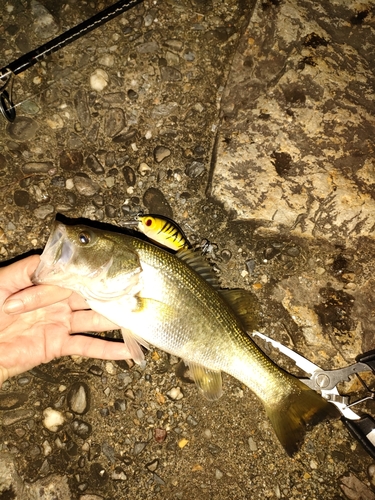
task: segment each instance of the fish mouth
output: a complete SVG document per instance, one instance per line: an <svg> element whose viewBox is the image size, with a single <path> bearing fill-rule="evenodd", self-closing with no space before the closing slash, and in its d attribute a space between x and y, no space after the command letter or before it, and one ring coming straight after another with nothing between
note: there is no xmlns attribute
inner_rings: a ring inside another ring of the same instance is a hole
<svg viewBox="0 0 375 500"><path fill-rule="evenodd" d="M48 277L48 283L57 278L62 274L73 257L74 250L70 242L66 237L66 231L64 225L57 222L55 222L42 254L40 262L37 268L31 277L32 284L41 284L45 282Z"/></svg>

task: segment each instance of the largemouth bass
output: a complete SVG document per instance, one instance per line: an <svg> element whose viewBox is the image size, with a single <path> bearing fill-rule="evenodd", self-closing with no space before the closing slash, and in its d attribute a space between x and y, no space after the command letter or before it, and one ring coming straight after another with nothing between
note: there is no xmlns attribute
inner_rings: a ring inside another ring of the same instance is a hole
<svg viewBox="0 0 375 500"><path fill-rule="evenodd" d="M41 257L41 261L33 276L34 284L54 284L70 288L83 296L90 307L121 327L125 343L136 363L144 363L144 356L139 344L154 346L183 359L187 365L201 393L211 401L222 395L222 370L236 378L252 390L262 402L276 434L287 453L293 456L302 442L307 427L328 418L337 416L336 408L296 378L281 369L262 352L246 333L249 314L245 291L220 291L210 273L209 265L190 250L181 250L176 254L172 254L154 245L134 237L114 232L100 230L81 225L69 226L56 222Z"/></svg>

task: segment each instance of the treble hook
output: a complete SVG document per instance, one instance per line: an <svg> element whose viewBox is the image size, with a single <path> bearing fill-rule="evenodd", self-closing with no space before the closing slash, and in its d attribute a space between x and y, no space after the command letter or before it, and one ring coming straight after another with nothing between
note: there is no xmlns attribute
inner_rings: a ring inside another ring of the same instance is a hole
<svg viewBox="0 0 375 500"><path fill-rule="evenodd" d="M15 107L12 101L13 78L14 76L13 72L7 68L5 73L0 74L0 82L4 82L0 89L0 113L10 122L14 122L16 115ZM8 87L8 90L5 89Z"/></svg>

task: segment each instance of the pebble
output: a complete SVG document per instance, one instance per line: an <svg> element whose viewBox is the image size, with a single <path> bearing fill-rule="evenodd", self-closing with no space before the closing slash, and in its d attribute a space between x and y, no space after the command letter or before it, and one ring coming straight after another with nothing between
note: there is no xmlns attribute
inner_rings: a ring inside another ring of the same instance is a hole
<svg viewBox="0 0 375 500"><path fill-rule="evenodd" d="M71 386L67 396L67 401L69 409L73 412L78 414L82 414L86 413L89 409L90 405L90 390L87 384L82 382L77 382Z"/></svg>
<svg viewBox="0 0 375 500"><path fill-rule="evenodd" d="M17 410L12 410L3 414L2 423L2 425L6 427L15 423L26 420L31 420L34 416L34 411L29 409L15 409Z"/></svg>
<svg viewBox="0 0 375 500"><path fill-rule="evenodd" d="M152 472L153 472L157 469L159 465L159 460L157 459L155 459L153 460L147 464L146 465L147 469Z"/></svg>
<svg viewBox="0 0 375 500"><path fill-rule="evenodd" d="M46 173L50 172L53 168L53 163L49 161L47 162L30 162L26 163L22 166L22 170L24 174L42 173Z"/></svg>
<svg viewBox="0 0 375 500"><path fill-rule="evenodd" d="M160 69L161 80L165 82L172 81L178 81L182 79L182 75L180 71L176 68L172 66L162 66Z"/></svg>
<svg viewBox="0 0 375 500"><path fill-rule="evenodd" d="M90 197L94 195L100 189L99 185L92 180L87 176L83 174L78 174L74 176L73 180L74 186L78 192L80 194L84 196Z"/></svg>
<svg viewBox="0 0 375 500"><path fill-rule="evenodd" d="M114 470L111 477L112 477L113 480L120 481L126 481L127 479L127 477L123 469L122 468L117 466Z"/></svg>
<svg viewBox="0 0 375 500"><path fill-rule="evenodd" d="M92 154L86 158L86 164L91 171L96 174L101 174L105 172L104 168L97 158Z"/></svg>
<svg viewBox="0 0 375 500"><path fill-rule="evenodd" d="M21 407L28 399L28 398L27 394L22 393L18 393L10 392L12 393L0 394L0 410L2 411L15 409Z"/></svg>
<svg viewBox="0 0 375 500"><path fill-rule="evenodd" d="M63 170L74 171L81 171L83 166L83 154L79 151L63 151L60 155L60 166Z"/></svg>
<svg viewBox="0 0 375 500"><path fill-rule="evenodd" d="M168 397L172 400L179 400L183 398L183 394L180 387L175 387L166 393Z"/></svg>
<svg viewBox="0 0 375 500"><path fill-rule="evenodd" d="M79 122L82 127L87 129L91 124L91 115L90 110L88 105L87 94L85 89L79 89L74 96L74 105L77 115Z"/></svg>
<svg viewBox="0 0 375 500"><path fill-rule="evenodd" d="M375 490L375 463L373 463L368 466L367 472L370 483L371 488L374 490Z"/></svg>
<svg viewBox="0 0 375 500"><path fill-rule="evenodd" d="M169 157L171 153L170 149L167 148L163 146L157 146L154 151L154 158L157 163L161 163L165 158Z"/></svg>
<svg viewBox="0 0 375 500"><path fill-rule="evenodd" d="M126 401L123 399L116 399L114 403L114 406L115 410L120 411L126 411Z"/></svg>
<svg viewBox="0 0 375 500"><path fill-rule="evenodd" d="M204 163L198 161L194 161L192 162L186 166L185 170L185 174L190 177L192 178L196 178L200 176L206 171Z"/></svg>
<svg viewBox="0 0 375 500"><path fill-rule="evenodd" d="M98 59L98 64L99 64L106 67L113 67L115 62L115 59L113 54L105 54Z"/></svg>
<svg viewBox="0 0 375 500"><path fill-rule="evenodd" d="M114 137L118 135L124 128L126 124L125 115L121 108L112 108L107 111L105 116L104 125L105 132L108 137Z"/></svg>
<svg viewBox="0 0 375 500"><path fill-rule="evenodd" d="M173 101L167 103L161 104L154 107L151 114L151 118L154 120L158 120L167 116L177 111L178 105L178 103Z"/></svg>
<svg viewBox="0 0 375 500"><path fill-rule="evenodd" d="M138 172L139 172L141 176L144 176L148 174L151 170L151 169L147 163L143 162L141 162L138 168Z"/></svg>
<svg viewBox="0 0 375 500"><path fill-rule="evenodd" d="M157 188L151 187L144 192L143 199L143 203L150 213L156 213L173 219L173 212L163 193Z"/></svg>
<svg viewBox="0 0 375 500"><path fill-rule="evenodd" d="M92 431L92 426L88 423L78 419L75 419L71 424L72 429L74 433L78 436L83 439L86 439L91 435Z"/></svg>
<svg viewBox="0 0 375 500"><path fill-rule="evenodd" d="M99 68L98 67L90 76L90 85L92 89L97 91L100 92L108 85L109 77L107 73L103 70Z"/></svg>
<svg viewBox="0 0 375 500"><path fill-rule="evenodd" d="M17 206L22 207L26 206L29 204L30 196L28 192L23 190L16 190L14 193L13 197L14 201Z"/></svg>
<svg viewBox="0 0 375 500"><path fill-rule="evenodd" d="M60 412L52 408L48 407L43 412L44 419L43 422L44 427L46 427L49 431L54 432L55 432L59 431L65 422L65 418L63 414Z"/></svg>
<svg viewBox="0 0 375 500"><path fill-rule="evenodd" d="M146 42L139 45L136 47L137 52L144 54L147 53L154 53L158 51L159 50L159 46L157 42L152 41L150 42Z"/></svg>
<svg viewBox="0 0 375 500"><path fill-rule="evenodd" d="M221 469L216 469L215 472L215 478L219 480L220 479L222 479L223 475L224 475L222 471L219 470Z"/></svg>
<svg viewBox="0 0 375 500"><path fill-rule="evenodd" d="M131 187L135 185L136 181L136 175L132 167L128 166L125 166L122 170L126 183L129 187Z"/></svg>
<svg viewBox="0 0 375 500"><path fill-rule="evenodd" d="M49 204L41 206L34 210L34 213L35 217L42 220L46 218L55 212L55 210L54 206L53 206Z"/></svg>
<svg viewBox="0 0 375 500"><path fill-rule="evenodd" d="M257 445L255 441L252 437L249 437L248 441L249 447L251 452L257 451Z"/></svg>
<svg viewBox="0 0 375 500"><path fill-rule="evenodd" d="M17 118L13 123L8 124L7 129L6 129L9 136L13 139L20 142L27 141L34 138L39 128L37 122L31 118L23 116Z"/></svg>
<svg viewBox="0 0 375 500"><path fill-rule="evenodd" d="M160 443L164 442L167 436L167 432L165 429L159 428L155 428L154 431L154 437L156 442Z"/></svg>
<svg viewBox="0 0 375 500"><path fill-rule="evenodd" d="M40 3L34 0L31 3L31 9L33 17L33 27L36 35L42 39L51 39L59 31L59 27L50 12Z"/></svg>
<svg viewBox="0 0 375 500"><path fill-rule="evenodd" d="M139 455L145 448L147 444L147 442L136 442L134 445L133 450L133 454L135 455Z"/></svg>

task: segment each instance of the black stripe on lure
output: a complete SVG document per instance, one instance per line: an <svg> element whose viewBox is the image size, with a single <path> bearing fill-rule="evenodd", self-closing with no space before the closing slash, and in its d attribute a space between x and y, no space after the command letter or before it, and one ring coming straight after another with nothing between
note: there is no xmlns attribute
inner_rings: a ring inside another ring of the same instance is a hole
<svg viewBox="0 0 375 500"><path fill-rule="evenodd" d="M138 215L136 221L130 221L125 224L127 226L134 227L153 241L164 247L174 251L177 251L181 249L190 247L188 240L180 226L176 222L169 218L161 215L148 214L146 215Z"/></svg>

